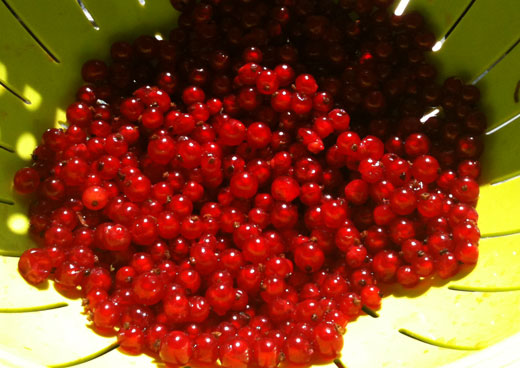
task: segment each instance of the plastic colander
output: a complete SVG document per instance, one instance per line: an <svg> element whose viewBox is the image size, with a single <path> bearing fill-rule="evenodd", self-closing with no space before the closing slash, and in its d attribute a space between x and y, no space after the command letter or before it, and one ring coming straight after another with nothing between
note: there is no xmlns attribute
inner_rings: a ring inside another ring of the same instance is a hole
<svg viewBox="0 0 520 368"><path fill-rule="evenodd" d="M453 367L483 367L520 366L520 266L520 179L514 178L520 172L520 119L514 120L520 112L520 44L520 0L412 0L396 3L396 12L422 10L439 41L431 57L437 63L441 76L460 75L468 82L473 81L482 90L484 108L489 120L483 164L481 194L478 206L482 236L479 262L473 270L447 282L436 279L424 281L418 289L410 291L395 287L384 290L391 295L384 299L379 318L364 316L349 325L341 360L346 367L437 367L447 364ZM66 299L47 284L39 289L27 285L17 272L17 256L32 245L27 233L26 203L12 191L12 176L17 169L27 164L41 134L49 127L60 126L66 120L64 110L80 83L79 71L83 61L92 58L106 58L111 42L122 39L130 40L143 33L159 36L174 27L176 15L167 0L0 0L0 337L0 367L64 367L78 364L82 367L154 367L157 363L148 356L127 356L117 350L114 337L103 337L92 332L82 314L81 299Z"/></svg>

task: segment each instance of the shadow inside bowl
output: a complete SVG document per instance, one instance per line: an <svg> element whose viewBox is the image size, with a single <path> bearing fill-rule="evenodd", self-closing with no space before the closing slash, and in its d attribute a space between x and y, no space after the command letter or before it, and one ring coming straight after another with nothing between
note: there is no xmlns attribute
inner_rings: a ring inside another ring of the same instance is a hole
<svg viewBox="0 0 520 368"><path fill-rule="evenodd" d="M427 292L431 287L438 288L445 287L448 283L460 280L467 276L475 267L475 265L462 265L456 275L448 279L442 279L437 275L422 279L417 286L410 288L406 288L397 283L387 284L381 284L379 285L384 295L387 296L391 295L397 298L415 298L420 296Z"/></svg>

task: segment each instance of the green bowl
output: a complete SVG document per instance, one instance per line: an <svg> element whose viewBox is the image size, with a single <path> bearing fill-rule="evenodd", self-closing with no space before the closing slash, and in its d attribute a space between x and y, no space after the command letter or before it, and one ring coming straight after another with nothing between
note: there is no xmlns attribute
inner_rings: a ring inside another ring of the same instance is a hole
<svg viewBox="0 0 520 368"><path fill-rule="evenodd" d="M520 113L519 91L520 83L520 0L405 0L397 4L396 12L421 10L439 40L431 57L438 66L441 77L459 75L469 82L473 81L482 91L484 108L489 120L483 164L483 174L479 207L479 225L483 236L480 246L480 261L472 271L448 282L435 279L425 281L420 288L411 292L395 287L389 289L378 318L364 316L348 326L342 360L346 367L437 367L446 364L453 367L496 367L519 364L518 343L520 339L520 274L517 270L520 260L520 180L515 178L520 168L520 119L514 120ZM41 134L49 127L62 125L66 121L64 110L81 81L79 72L82 62L90 58L107 58L110 42L122 39L130 40L143 33L166 37L175 24L176 14L167 0L67 0L3 0L0 4L0 223L0 351L0 367L64 367L79 364L83 367L153 367L156 363L149 356L130 357L118 351L114 338L102 337L90 330L79 299L66 299L49 284L37 289L26 284L17 271L17 255L32 245L27 233L26 203L11 190L14 171L27 164Z"/></svg>

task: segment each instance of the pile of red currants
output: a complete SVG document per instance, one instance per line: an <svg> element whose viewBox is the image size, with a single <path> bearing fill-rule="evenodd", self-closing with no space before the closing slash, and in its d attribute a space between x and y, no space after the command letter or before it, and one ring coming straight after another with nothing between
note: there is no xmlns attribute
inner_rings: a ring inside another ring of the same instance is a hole
<svg viewBox="0 0 520 368"><path fill-rule="evenodd" d="M174 366L220 364L227 368L273 368L282 363L304 365L336 359L341 352L346 324L362 313L380 308L382 293L377 285L396 282L409 289L435 274L444 279L456 275L460 267L477 263L479 234L475 207L479 193L481 138L487 122L478 108L479 89L453 76L438 85L435 68L425 58L435 41L418 12L396 17L389 13L390 0L171 0L173 7L181 12L168 41L140 35L133 43L117 42L111 46L111 65L99 60L86 61L81 71L85 84L77 90L76 101L67 108L67 129L47 129L33 155L32 165L15 173L14 190L35 196L29 209L30 233L39 247L25 251L19 261L19 272L32 285L51 279L59 291L81 291L93 326L101 332L116 334L121 350L131 354L149 353Z"/></svg>

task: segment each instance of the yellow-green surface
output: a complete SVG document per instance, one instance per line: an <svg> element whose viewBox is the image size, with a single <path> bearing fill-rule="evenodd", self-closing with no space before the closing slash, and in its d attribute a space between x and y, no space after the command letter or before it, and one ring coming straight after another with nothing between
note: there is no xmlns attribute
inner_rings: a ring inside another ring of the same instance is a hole
<svg viewBox="0 0 520 368"><path fill-rule="evenodd" d="M70 0L6 0L12 9L49 51L51 55L41 48L8 9L4 0L0 4L0 82L21 96L25 102L0 86L0 229L0 284L0 366L25 367L46 365L55 367L79 362L81 367L141 367L154 366L152 359L146 356L129 357L114 349L114 339L99 336L90 331L79 300L66 299L49 286L43 290L30 287L16 273L17 255L31 244L26 236L27 222L24 205L11 189L12 174L28 159L37 139L45 129L64 119L63 109L79 82L78 70L83 60L93 57L105 57L109 43L120 38L129 39L141 33L166 32L174 23L175 15L167 0L111 0L83 1L99 29L95 28L86 18L77 2ZM348 326L342 361L349 367L435 367L458 360L520 331L520 275L517 271L520 253L520 220L520 178L495 185L484 184L481 188L479 223L483 236L480 247L481 257L474 271L466 270L459 279L444 283L439 280L426 280L421 288L412 292L400 289L388 290L379 318L364 316ZM502 59L503 54L520 38L520 0L477 0L434 56L444 75L461 73L471 80L500 60L477 84L482 88L490 128L497 127L520 112L520 104L513 100L514 89L520 77L520 50L518 46ZM517 175L520 166L517 159L520 153L520 121L516 121L486 137L484 182L495 182ZM411 0L408 9L419 9L425 13L438 39L442 39L471 1L467 0Z"/></svg>

